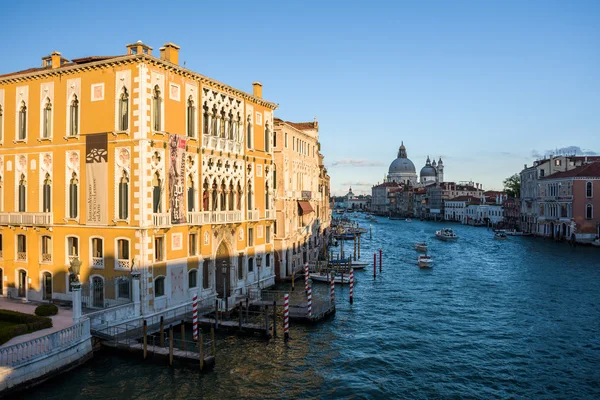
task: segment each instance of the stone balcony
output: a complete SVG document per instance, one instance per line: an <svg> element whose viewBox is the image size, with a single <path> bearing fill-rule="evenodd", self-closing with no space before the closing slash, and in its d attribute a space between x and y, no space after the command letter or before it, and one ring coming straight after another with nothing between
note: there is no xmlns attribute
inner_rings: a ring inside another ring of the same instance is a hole
<svg viewBox="0 0 600 400"><path fill-rule="evenodd" d="M249 210L247 215L248 215L247 219L250 221L258 221L259 219L259 210Z"/></svg>
<svg viewBox="0 0 600 400"><path fill-rule="evenodd" d="M228 211L215 211L193 212L187 212L187 218L188 224L194 225L215 224L237 223L242 222L242 211L236 210L232 210Z"/></svg>
<svg viewBox="0 0 600 400"><path fill-rule="evenodd" d="M53 213L41 213L19 212L0 212L0 225L13 225L36 226L45 226L52 225L53 221Z"/></svg>
<svg viewBox="0 0 600 400"><path fill-rule="evenodd" d="M168 213L152 213L152 223L154 227L159 228L166 227L170 227L171 225L170 217L170 213L166 212Z"/></svg>
<svg viewBox="0 0 600 400"><path fill-rule="evenodd" d="M265 210L265 219L270 220L275 220L276 218L276 210L272 209L269 209Z"/></svg>

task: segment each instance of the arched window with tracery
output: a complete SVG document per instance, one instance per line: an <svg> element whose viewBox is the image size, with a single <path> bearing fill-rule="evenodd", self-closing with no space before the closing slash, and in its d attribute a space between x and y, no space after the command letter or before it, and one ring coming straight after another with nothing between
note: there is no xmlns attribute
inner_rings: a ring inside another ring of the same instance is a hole
<svg viewBox="0 0 600 400"><path fill-rule="evenodd" d="M212 115L212 135L214 136L218 136L218 115L216 106L213 106Z"/></svg>
<svg viewBox="0 0 600 400"><path fill-rule="evenodd" d="M247 123L247 139L246 137L247 144L247 148L252 148L252 127L251 116L248 116Z"/></svg>
<svg viewBox="0 0 600 400"><path fill-rule="evenodd" d="M203 133L204 135L208 135L209 133L209 109L207 104L205 101L203 108Z"/></svg>
<svg viewBox="0 0 600 400"><path fill-rule="evenodd" d="M224 179L221 183L220 190L220 209L221 211L225 211L226 209L226 187L227 189Z"/></svg>
<svg viewBox="0 0 600 400"><path fill-rule="evenodd" d="M249 211L253 210L252 193L252 185L250 181L248 181L247 190L246 200L247 202L247 208Z"/></svg>
<svg viewBox="0 0 600 400"><path fill-rule="evenodd" d="M203 206L202 211L207 211L210 209L209 206L209 184L207 180L205 179L203 186L202 203Z"/></svg>
<svg viewBox="0 0 600 400"><path fill-rule="evenodd" d="M235 206L234 201L235 189L232 182L231 182L229 186L229 191L228 195L229 197L228 206L228 210L233 211Z"/></svg>
<svg viewBox="0 0 600 400"><path fill-rule="evenodd" d="M265 152L270 152L270 133L269 124L267 123L265 123L264 140L264 144Z"/></svg>
<svg viewBox="0 0 600 400"><path fill-rule="evenodd" d="M230 111L228 115L228 139L230 140L234 140L234 134L233 125L234 127L233 115L231 111Z"/></svg>
<svg viewBox="0 0 600 400"><path fill-rule="evenodd" d="M160 213L162 210L162 182L159 174L157 170L154 175L152 180L153 192L153 213Z"/></svg>

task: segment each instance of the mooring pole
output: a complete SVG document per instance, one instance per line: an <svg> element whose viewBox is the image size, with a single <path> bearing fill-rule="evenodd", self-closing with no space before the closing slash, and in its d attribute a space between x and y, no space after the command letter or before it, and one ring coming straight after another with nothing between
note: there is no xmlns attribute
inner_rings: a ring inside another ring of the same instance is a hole
<svg viewBox="0 0 600 400"><path fill-rule="evenodd" d="M357 257L357 235L355 232L354 237L354 244L353 242L354 248L354 252L353 257L354 255L354 261L356 261Z"/></svg>
<svg viewBox="0 0 600 400"><path fill-rule="evenodd" d="M213 358L215 355L215 331L214 327L211 327L211 346Z"/></svg>
<svg viewBox="0 0 600 400"><path fill-rule="evenodd" d="M295 283L295 274L296 273L292 272L292 289L290 290L294 291Z"/></svg>
<svg viewBox="0 0 600 400"><path fill-rule="evenodd" d="M358 237L358 259L360 259L360 255L361 241L361 235L359 232Z"/></svg>
<svg viewBox="0 0 600 400"><path fill-rule="evenodd" d="M276 314L276 302L274 299L273 304L273 337L276 337L276 319L277 321Z"/></svg>
<svg viewBox="0 0 600 400"><path fill-rule="evenodd" d="M286 293L284 296L284 342L288 343L289 337L289 294Z"/></svg>
<svg viewBox="0 0 600 400"><path fill-rule="evenodd" d="M218 320L219 314L218 299L216 299L215 302L215 329L218 329Z"/></svg>
<svg viewBox="0 0 600 400"><path fill-rule="evenodd" d="M197 299L197 294L195 294L193 298L192 312L193 322L193 340L197 340L198 338L198 317L197 310L198 306Z"/></svg>
<svg viewBox="0 0 600 400"><path fill-rule="evenodd" d="M204 363L203 344L203 337L201 332L200 331L198 344L199 350L200 365L200 369L202 372Z"/></svg>
<svg viewBox="0 0 600 400"><path fill-rule="evenodd" d="M182 350L185 351L185 327L184 320L182 320L181 323L181 336Z"/></svg>
<svg viewBox="0 0 600 400"><path fill-rule="evenodd" d="M239 327L240 331L242 330L243 316L243 312L242 303L243 305L242 301L240 301L239 310Z"/></svg>
<svg viewBox="0 0 600 400"><path fill-rule="evenodd" d="M380 270L380 274L382 271L382 250L380 247L379 252L379 258L380 264L379 262Z"/></svg>
<svg viewBox="0 0 600 400"><path fill-rule="evenodd" d="M269 333L269 324L268 307L266 304L264 307L265 329L265 336L268 337Z"/></svg>
<svg viewBox="0 0 600 400"><path fill-rule="evenodd" d="M353 269L351 266L350 271L350 277L349 288L350 300L350 304L353 304L353 286L354 280Z"/></svg>
<svg viewBox="0 0 600 400"><path fill-rule="evenodd" d="M250 322L249 321L249 300L250 299L246 298L246 323Z"/></svg>
<svg viewBox="0 0 600 400"><path fill-rule="evenodd" d="M147 357L147 322L145 319L143 322L143 359L146 359Z"/></svg>
<svg viewBox="0 0 600 400"><path fill-rule="evenodd" d="M375 252L373 255L373 275L374 279L376 278L377 264L377 255Z"/></svg>
<svg viewBox="0 0 600 400"><path fill-rule="evenodd" d="M160 347L164 347L164 318L162 315L160 318Z"/></svg>
<svg viewBox="0 0 600 400"><path fill-rule="evenodd" d="M173 364L173 328L172 324L169 328L169 365L172 366Z"/></svg>

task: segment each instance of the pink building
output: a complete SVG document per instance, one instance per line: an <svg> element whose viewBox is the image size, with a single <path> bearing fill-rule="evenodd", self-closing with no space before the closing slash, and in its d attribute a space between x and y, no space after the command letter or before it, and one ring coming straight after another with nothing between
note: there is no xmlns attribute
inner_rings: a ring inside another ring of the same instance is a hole
<svg viewBox="0 0 600 400"><path fill-rule="evenodd" d="M538 231L545 236L561 239L571 239L580 242L590 242L595 238L600 236L600 162L593 162L568 171L555 173L539 180L538 201L539 208Z"/></svg>

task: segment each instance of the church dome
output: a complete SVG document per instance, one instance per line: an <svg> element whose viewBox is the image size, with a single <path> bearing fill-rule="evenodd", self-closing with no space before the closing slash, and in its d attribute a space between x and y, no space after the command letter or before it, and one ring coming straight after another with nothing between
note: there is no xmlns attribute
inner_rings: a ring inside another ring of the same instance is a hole
<svg viewBox="0 0 600 400"><path fill-rule="evenodd" d="M389 170L388 174L416 173L415 167L411 160L407 158L406 148L402 143L399 150L397 158L390 164Z"/></svg>
<svg viewBox="0 0 600 400"><path fill-rule="evenodd" d="M407 158L397 158L390 164L389 171L390 174L397 173L416 173L415 167L411 160Z"/></svg>
<svg viewBox="0 0 600 400"><path fill-rule="evenodd" d="M420 173L420 177L422 178L427 177L431 177L435 178L437 174L437 173L436 169L434 165L432 166L429 156L428 156L426 161L426 165L421 169Z"/></svg>

